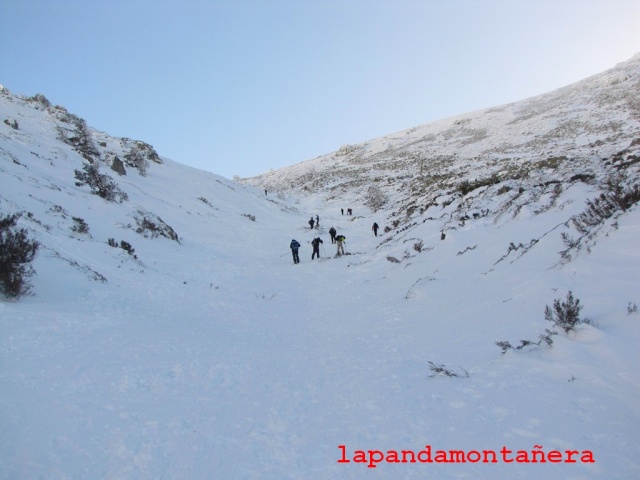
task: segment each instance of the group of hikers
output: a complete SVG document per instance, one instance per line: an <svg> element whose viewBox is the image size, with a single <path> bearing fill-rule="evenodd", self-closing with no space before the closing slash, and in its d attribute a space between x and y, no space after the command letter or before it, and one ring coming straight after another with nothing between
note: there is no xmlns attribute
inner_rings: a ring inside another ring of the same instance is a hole
<svg viewBox="0 0 640 480"><path fill-rule="evenodd" d="M338 234L337 230L332 226L329 230L332 244L337 244L337 249L336 256L340 256L345 254L345 250L344 246L346 242L346 238L343 234ZM312 255L311 259L320 258L320 245L324 243L322 239L318 236L311 241L312 249ZM300 243L296 240L292 238L290 245L294 264L300 263L299 255ZM319 215L316 215L314 219L313 215L308 222L310 229L319 228ZM379 226L375 221L372 227L373 235L377 237ZM348 209L349 214L351 214L352 209Z"/></svg>
<svg viewBox="0 0 640 480"><path fill-rule="evenodd" d="M333 243L337 244L337 250L336 257L345 254L344 245L346 242L346 237L343 235L338 235L334 227L331 228L329 232ZM292 239L290 244L290 248L292 253L294 264L300 263L299 254L300 243L296 240ZM311 242L313 252L311 259L320 258L320 244L324 243L320 237L315 237Z"/></svg>
<svg viewBox="0 0 640 480"><path fill-rule="evenodd" d="M320 224L319 221L319 217L316 213L315 221L313 216L312 215L309 221L308 220L308 225L309 223L311 229L313 229L315 224L316 228L319 228Z"/></svg>

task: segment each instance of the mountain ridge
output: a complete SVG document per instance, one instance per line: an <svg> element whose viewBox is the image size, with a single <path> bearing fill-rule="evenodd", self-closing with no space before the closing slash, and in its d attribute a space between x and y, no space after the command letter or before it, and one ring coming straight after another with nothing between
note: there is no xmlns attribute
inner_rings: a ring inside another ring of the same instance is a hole
<svg viewBox="0 0 640 480"><path fill-rule="evenodd" d="M246 179L246 183L287 193L322 193L323 188L329 189L324 195L327 201L354 187L362 197L368 185L377 184L386 193L404 191L403 208L412 203L418 204L454 188L463 180L472 181L495 174L506 180L522 169L535 176L536 167L527 168L526 163L537 163L543 167L551 159L560 164L564 160L576 163L570 170L600 171L596 159L609 158L631 146L640 136L640 54L622 63L609 70L568 86L529 99L458 115L392 134L357 145L345 145L337 151L311 160ZM419 171L420 179L414 178Z"/></svg>

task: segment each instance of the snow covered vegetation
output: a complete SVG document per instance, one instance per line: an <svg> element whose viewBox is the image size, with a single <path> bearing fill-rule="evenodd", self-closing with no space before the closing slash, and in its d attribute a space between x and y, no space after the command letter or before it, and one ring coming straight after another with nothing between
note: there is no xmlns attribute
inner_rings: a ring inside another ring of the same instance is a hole
<svg viewBox="0 0 640 480"><path fill-rule="evenodd" d="M640 54L608 71L545 95L424 125L239 182L185 166L163 157L145 142L110 136L40 95L28 98L0 89L0 479L439 479L640 478L640 352L640 288ZM347 239L340 257L328 232L332 226ZM290 240L300 241L300 264L293 264ZM321 237L320 258L312 260L311 240Z"/></svg>

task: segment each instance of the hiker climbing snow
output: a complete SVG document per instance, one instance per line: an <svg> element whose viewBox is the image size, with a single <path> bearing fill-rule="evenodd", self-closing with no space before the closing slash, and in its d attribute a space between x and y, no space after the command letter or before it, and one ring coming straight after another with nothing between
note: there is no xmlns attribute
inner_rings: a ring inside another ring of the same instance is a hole
<svg viewBox="0 0 640 480"><path fill-rule="evenodd" d="M311 243L313 248L312 259L313 260L316 255L319 259L320 257L320 250L319 252L320 244L324 242L318 237L316 237Z"/></svg>
<svg viewBox="0 0 640 480"><path fill-rule="evenodd" d="M336 256L340 256L340 255L345 253L343 244L346 242L346 237L343 235L339 235L336 237L337 245L337 252Z"/></svg>
<svg viewBox="0 0 640 480"><path fill-rule="evenodd" d="M332 226L329 230L329 233L331 237L331 240L332 244L335 244L336 240L335 240L337 232L335 228L333 227Z"/></svg>
<svg viewBox="0 0 640 480"><path fill-rule="evenodd" d="M291 240L290 246L292 253L294 264L298 264L300 262L299 257L299 252L300 244L294 239Z"/></svg>

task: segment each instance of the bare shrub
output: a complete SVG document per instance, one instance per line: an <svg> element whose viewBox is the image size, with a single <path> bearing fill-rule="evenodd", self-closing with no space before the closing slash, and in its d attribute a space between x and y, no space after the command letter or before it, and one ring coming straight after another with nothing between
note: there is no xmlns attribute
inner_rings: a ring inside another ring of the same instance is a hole
<svg viewBox="0 0 640 480"><path fill-rule="evenodd" d="M431 377L441 376L461 378L468 378L469 374L466 370L461 368L461 373L456 372L449 368L444 365L438 365L433 362L429 361L429 367L432 372Z"/></svg>

